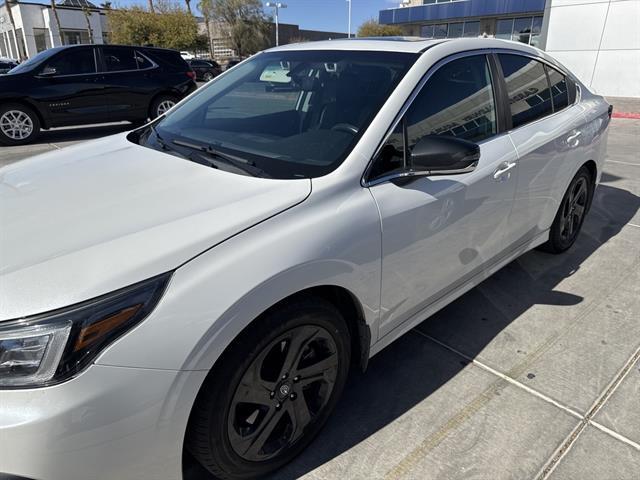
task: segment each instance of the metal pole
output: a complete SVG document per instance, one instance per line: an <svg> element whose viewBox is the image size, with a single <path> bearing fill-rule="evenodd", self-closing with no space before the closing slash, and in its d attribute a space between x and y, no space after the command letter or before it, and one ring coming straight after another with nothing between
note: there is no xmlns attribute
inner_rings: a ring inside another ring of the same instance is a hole
<svg viewBox="0 0 640 480"><path fill-rule="evenodd" d="M351 10L352 5L351 0L347 0L348 4L348 38L351 38L351 24L352 8Z"/></svg>
<svg viewBox="0 0 640 480"><path fill-rule="evenodd" d="M276 46L279 46L279 24L278 17L279 9L279 5L277 2L275 5L275 17L276 37Z"/></svg>
<svg viewBox="0 0 640 480"><path fill-rule="evenodd" d="M279 9L282 8L287 8L287 5L283 3L279 2L268 2L264 5L267 7L274 8L275 12L275 25L276 33L275 31L276 42L276 46L279 46Z"/></svg>

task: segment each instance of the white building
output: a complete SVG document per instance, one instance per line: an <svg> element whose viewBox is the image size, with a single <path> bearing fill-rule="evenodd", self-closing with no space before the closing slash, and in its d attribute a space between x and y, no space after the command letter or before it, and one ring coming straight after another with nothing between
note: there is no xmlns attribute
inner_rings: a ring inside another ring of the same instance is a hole
<svg viewBox="0 0 640 480"><path fill-rule="evenodd" d="M601 94L611 96L640 97L640 0L546 0L541 46L575 73L585 84Z"/></svg>
<svg viewBox="0 0 640 480"><path fill-rule="evenodd" d="M55 4L60 24L59 29L51 5L27 2L14 3L0 0L0 57L7 57L24 60L33 56L41 51L54 46L88 43L100 44L105 43L108 38L107 20L104 10L85 0L63 0Z"/></svg>

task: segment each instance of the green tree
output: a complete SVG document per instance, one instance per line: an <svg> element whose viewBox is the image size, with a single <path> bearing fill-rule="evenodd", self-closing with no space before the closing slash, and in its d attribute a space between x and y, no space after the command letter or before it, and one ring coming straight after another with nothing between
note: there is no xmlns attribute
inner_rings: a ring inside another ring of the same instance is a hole
<svg viewBox="0 0 640 480"><path fill-rule="evenodd" d="M400 27L392 25L382 25L378 23L375 19L370 19L361 25L358 30L357 37L370 37L393 36L399 36L404 35Z"/></svg>
<svg viewBox="0 0 640 480"><path fill-rule="evenodd" d="M222 25L224 29L228 31L229 39L229 46L241 57L250 55L265 48L269 41L269 19L264 14L261 0L212 0L212 19Z"/></svg>
<svg viewBox="0 0 640 480"><path fill-rule="evenodd" d="M214 14L213 9L213 0L201 0L198 4L198 8L202 14L204 19L206 31L206 35L208 40L208 47L210 58L214 58L212 42L211 22Z"/></svg>
<svg viewBox="0 0 640 480"><path fill-rule="evenodd" d="M114 43L134 45L149 45L180 50L191 48L197 43L197 23L195 17L184 10L173 4L156 2L153 12L138 6L122 9L111 9L106 12L111 31L111 41Z"/></svg>

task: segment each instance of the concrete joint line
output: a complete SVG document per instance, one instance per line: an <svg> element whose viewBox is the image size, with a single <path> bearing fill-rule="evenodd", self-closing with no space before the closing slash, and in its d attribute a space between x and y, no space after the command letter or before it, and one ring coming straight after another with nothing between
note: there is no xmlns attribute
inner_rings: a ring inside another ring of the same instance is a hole
<svg viewBox="0 0 640 480"><path fill-rule="evenodd" d="M535 478L538 480L547 480L551 474L570 450L586 427L590 424L624 443L640 451L640 445L607 428L591 420L595 415L606 403L633 367L640 357L640 346L622 367L622 368L596 400L582 420L556 451L545 465L541 471Z"/></svg>

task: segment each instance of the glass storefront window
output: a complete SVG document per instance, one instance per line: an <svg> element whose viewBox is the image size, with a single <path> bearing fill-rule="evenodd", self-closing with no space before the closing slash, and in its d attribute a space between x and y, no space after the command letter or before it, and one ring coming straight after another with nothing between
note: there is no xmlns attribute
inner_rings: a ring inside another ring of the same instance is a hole
<svg viewBox="0 0 640 480"><path fill-rule="evenodd" d="M436 24L438 25L434 25L434 38L440 39L441 38L447 38L448 28L448 24Z"/></svg>
<svg viewBox="0 0 640 480"><path fill-rule="evenodd" d="M501 19L496 22L496 38L510 40L513 30L513 19Z"/></svg>
<svg viewBox="0 0 640 480"><path fill-rule="evenodd" d="M33 28L33 34L37 52L40 52L46 50L51 47L51 43L50 39L49 30L45 28Z"/></svg>
<svg viewBox="0 0 640 480"><path fill-rule="evenodd" d="M465 25L462 22L458 23L453 23L449 24L448 33L448 38L455 38L462 37L463 35L463 25Z"/></svg>
<svg viewBox="0 0 640 480"><path fill-rule="evenodd" d="M465 22L464 25L464 31L463 36L466 37L476 37L480 35L480 22L478 21L473 21L469 22Z"/></svg>
<svg viewBox="0 0 640 480"><path fill-rule="evenodd" d="M421 37L426 38L433 38L433 36L434 30L433 25L426 25L421 27Z"/></svg>

